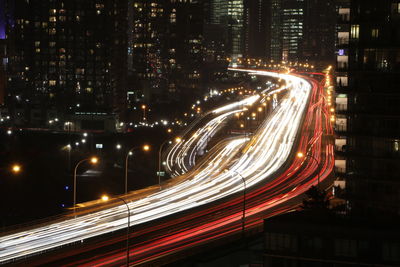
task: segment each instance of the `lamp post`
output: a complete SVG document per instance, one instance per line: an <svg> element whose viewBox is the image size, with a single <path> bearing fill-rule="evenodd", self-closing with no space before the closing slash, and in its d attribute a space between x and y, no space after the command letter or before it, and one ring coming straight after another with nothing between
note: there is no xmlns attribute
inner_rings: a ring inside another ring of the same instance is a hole
<svg viewBox="0 0 400 267"><path fill-rule="evenodd" d="M246 201L246 188L247 188L245 179L244 178L240 173L234 170L231 172L233 172L239 175L239 176L242 180L243 184L243 206L242 223L242 235L244 238L245 226L245 219Z"/></svg>
<svg viewBox="0 0 400 267"><path fill-rule="evenodd" d="M132 147L128 152L125 159L125 194L127 194L128 186L128 159L132 152L141 147ZM142 147L143 151L148 151L150 150L150 146L149 145L145 145Z"/></svg>
<svg viewBox="0 0 400 267"><path fill-rule="evenodd" d="M73 189L74 187L73 196L73 207L75 213L76 203L76 186L77 170L80 164L86 161L88 161L92 164L97 164L98 162L98 158L96 157L90 157L92 158L87 158L82 160L77 163L74 169L74 178Z"/></svg>
<svg viewBox="0 0 400 267"><path fill-rule="evenodd" d="M315 160L315 161L317 165L317 187L319 190L320 184L320 178L319 165L320 165L318 160L313 156L311 154L307 153L305 156L306 158L309 157L314 160ZM296 155L300 158L303 158L304 156L305 155L301 152L300 152Z"/></svg>
<svg viewBox="0 0 400 267"><path fill-rule="evenodd" d="M127 217L128 221L127 225L127 229L126 246L126 251L127 249L126 256L126 266L129 266L129 244L130 226L130 214L131 214L129 206L126 201L122 198L118 197L113 197L123 202L125 205L127 209L128 214ZM109 199L110 198L106 195L103 195L101 199L104 201L108 201Z"/></svg>
<svg viewBox="0 0 400 267"><path fill-rule="evenodd" d="M143 111L143 121L146 121L146 109L147 107L144 103L141 107Z"/></svg>
<svg viewBox="0 0 400 267"><path fill-rule="evenodd" d="M159 150L158 159L158 181L160 188L161 186L161 157L162 149L164 146L169 140L165 140L160 146ZM175 140L176 143L178 143L182 141L183 140L179 137L176 137Z"/></svg>

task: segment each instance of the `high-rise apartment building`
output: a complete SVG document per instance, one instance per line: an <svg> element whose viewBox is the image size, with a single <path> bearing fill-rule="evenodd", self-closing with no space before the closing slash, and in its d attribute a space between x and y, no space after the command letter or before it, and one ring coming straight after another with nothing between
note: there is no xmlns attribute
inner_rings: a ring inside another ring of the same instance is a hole
<svg viewBox="0 0 400 267"><path fill-rule="evenodd" d="M5 103L7 78L8 56L7 33L7 28L12 25L12 20L10 11L12 10L12 2L5 0L0 0L0 106Z"/></svg>
<svg viewBox="0 0 400 267"><path fill-rule="evenodd" d="M155 101L162 95L166 93L167 80L164 63L166 48L167 28L168 28L166 15L167 1L157 0L135 0L129 1L128 16L128 41L129 45L128 50L129 69L134 78L135 84L132 93L136 91L141 92L146 102L150 100Z"/></svg>
<svg viewBox="0 0 400 267"><path fill-rule="evenodd" d="M400 2L393 0L340 0L337 5L336 60L337 89L336 106L336 176L345 182L349 208L355 212L365 214L382 214L400 215L400 104L400 93L398 89L400 78Z"/></svg>
<svg viewBox="0 0 400 267"><path fill-rule="evenodd" d="M185 93L181 90L194 89L201 90L203 77L204 45L204 2L196 0L186 1L179 1L171 0L168 9L168 34L167 49L168 57L166 63L168 67L168 91L171 97L176 93ZM195 93L196 91L191 90L191 93Z"/></svg>
<svg viewBox="0 0 400 267"><path fill-rule="evenodd" d="M74 111L107 112L119 112L125 109L126 63L126 13L127 7L125 1L109 0L89 0L85 1L73 0L34 0L28 1L16 0L14 14L15 26L9 29L10 45L9 71L10 73L8 89L16 108L38 106L44 113L48 109L54 108L59 115Z"/></svg>

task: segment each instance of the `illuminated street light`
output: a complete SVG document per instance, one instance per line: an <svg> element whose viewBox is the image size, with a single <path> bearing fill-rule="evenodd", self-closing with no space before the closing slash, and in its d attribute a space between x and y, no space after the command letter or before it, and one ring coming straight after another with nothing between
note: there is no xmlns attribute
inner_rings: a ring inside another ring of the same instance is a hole
<svg viewBox="0 0 400 267"><path fill-rule="evenodd" d="M141 108L143 111L143 121L146 121L146 109L147 107L144 103L141 107Z"/></svg>
<svg viewBox="0 0 400 267"><path fill-rule="evenodd" d="M130 226L130 216L131 214L129 206L126 201L122 198L118 197L114 197L114 198L119 200L123 202L125 205L127 209L127 217L128 221L127 226L126 246L126 266L129 267L129 244ZM105 202L107 202L109 200L109 196L105 195L104 195L100 198Z"/></svg>
<svg viewBox="0 0 400 267"><path fill-rule="evenodd" d="M18 164L14 164L13 166L12 164L11 171L16 174L20 172L21 170L21 166Z"/></svg>
<svg viewBox="0 0 400 267"><path fill-rule="evenodd" d="M129 156L133 154L133 151L138 149L141 148L142 148L143 151L148 151L150 150L150 146L148 145L144 145L141 147L133 147L130 149L129 149L125 159L125 194L127 194L128 186L128 160Z"/></svg>
<svg viewBox="0 0 400 267"><path fill-rule="evenodd" d="M90 157L92 158L87 158L82 160L77 163L74 169L74 183L73 188L74 186L73 197L73 208L75 213L76 203L76 199L77 183L76 184L77 178L77 172L78 166L82 163L86 161L88 161L92 164L94 164L94 165L98 163L98 158L96 157Z"/></svg>
<svg viewBox="0 0 400 267"><path fill-rule="evenodd" d="M168 141L169 144L173 143L171 141L167 140L165 140L160 146L158 156L158 171L157 176L158 174L158 179L159 187L161 187L161 156L162 150L164 146ZM176 143L179 143L183 140L179 137L176 137L175 140Z"/></svg>

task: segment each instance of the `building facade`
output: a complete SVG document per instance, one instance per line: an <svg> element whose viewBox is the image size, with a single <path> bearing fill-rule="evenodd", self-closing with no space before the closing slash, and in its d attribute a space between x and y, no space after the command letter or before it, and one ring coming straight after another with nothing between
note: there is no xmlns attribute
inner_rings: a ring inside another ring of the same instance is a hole
<svg viewBox="0 0 400 267"><path fill-rule="evenodd" d="M364 0L342 0L337 3L336 62L337 87L336 102L336 174L339 180L345 181L350 211L363 214L400 215L400 162L400 94L398 88L400 77L400 2L391 0L378 1Z"/></svg>
<svg viewBox="0 0 400 267"><path fill-rule="evenodd" d="M299 61L319 65L333 64L334 60L335 10L334 0L323 1L313 0L268 0L268 5L270 8L269 24L271 35L270 51L271 55L271 59L278 62L283 61L290 61L294 62Z"/></svg>
<svg viewBox="0 0 400 267"><path fill-rule="evenodd" d="M209 12L208 31L207 38L216 42L221 42L224 46L225 51L228 56L237 58L243 56L243 15L244 9L243 0L210 0L208 12Z"/></svg>
<svg viewBox="0 0 400 267"><path fill-rule="evenodd" d="M37 1L15 1L14 17L15 25L8 28L8 32L10 48L8 89L9 97L14 100L10 104L13 108L15 116L24 116L22 111L35 110L39 117L33 121L31 116L25 116L24 121L28 123L42 123L47 120L46 111L53 108L59 116L78 111L90 111L121 112L125 107L126 65L126 4L122 1L107 0L73 1L53 0Z"/></svg>
<svg viewBox="0 0 400 267"><path fill-rule="evenodd" d="M249 0L244 0L244 12L243 16L244 28L244 43L243 47L244 51L244 56L248 58L260 58L269 60L271 52L270 53L271 45L271 29L269 21L271 20L271 5L268 5L269 2L265 0L259 0L255 1Z"/></svg>

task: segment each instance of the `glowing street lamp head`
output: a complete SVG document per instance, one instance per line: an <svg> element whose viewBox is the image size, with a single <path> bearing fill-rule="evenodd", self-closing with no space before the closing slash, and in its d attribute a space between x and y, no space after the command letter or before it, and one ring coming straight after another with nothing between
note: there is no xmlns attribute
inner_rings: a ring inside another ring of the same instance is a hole
<svg viewBox="0 0 400 267"><path fill-rule="evenodd" d="M105 195L104 194L101 198L102 201L108 201L109 200L109 196Z"/></svg>
<svg viewBox="0 0 400 267"><path fill-rule="evenodd" d="M146 109L146 105L143 104L141 107L142 109Z"/></svg>
<svg viewBox="0 0 400 267"><path fill-rule="evenodd" d="M144 145L143 148L144 151L149 151L150 150L150 146L148 145Z"/></svg>
<svg viewBox="0 0 400 267"><path fill-rule="evenodd" d="M305 155L301 152L298 152L297 155L298 158L303 158L304 156Z"/></svg>
<svg viewBox="0 0 400 267"><path fill-rule="evenodd" d="M19 173L21 170L21 166L18 164L13 164L11 169L13 173Z"/></svg>
<svg viewBox="0 0 400 267"><path fill-rule="evenodd" d="M176 137L175 140L176 143L179 143L183 140L179 137Z"/></svg>
<svg viewBox="0 0 400 267"><path fill-rule="evenodd" d="M93 164L97 164L98 162L98 158L96 157L92 157L90 160L91 163Z"/></svg>

